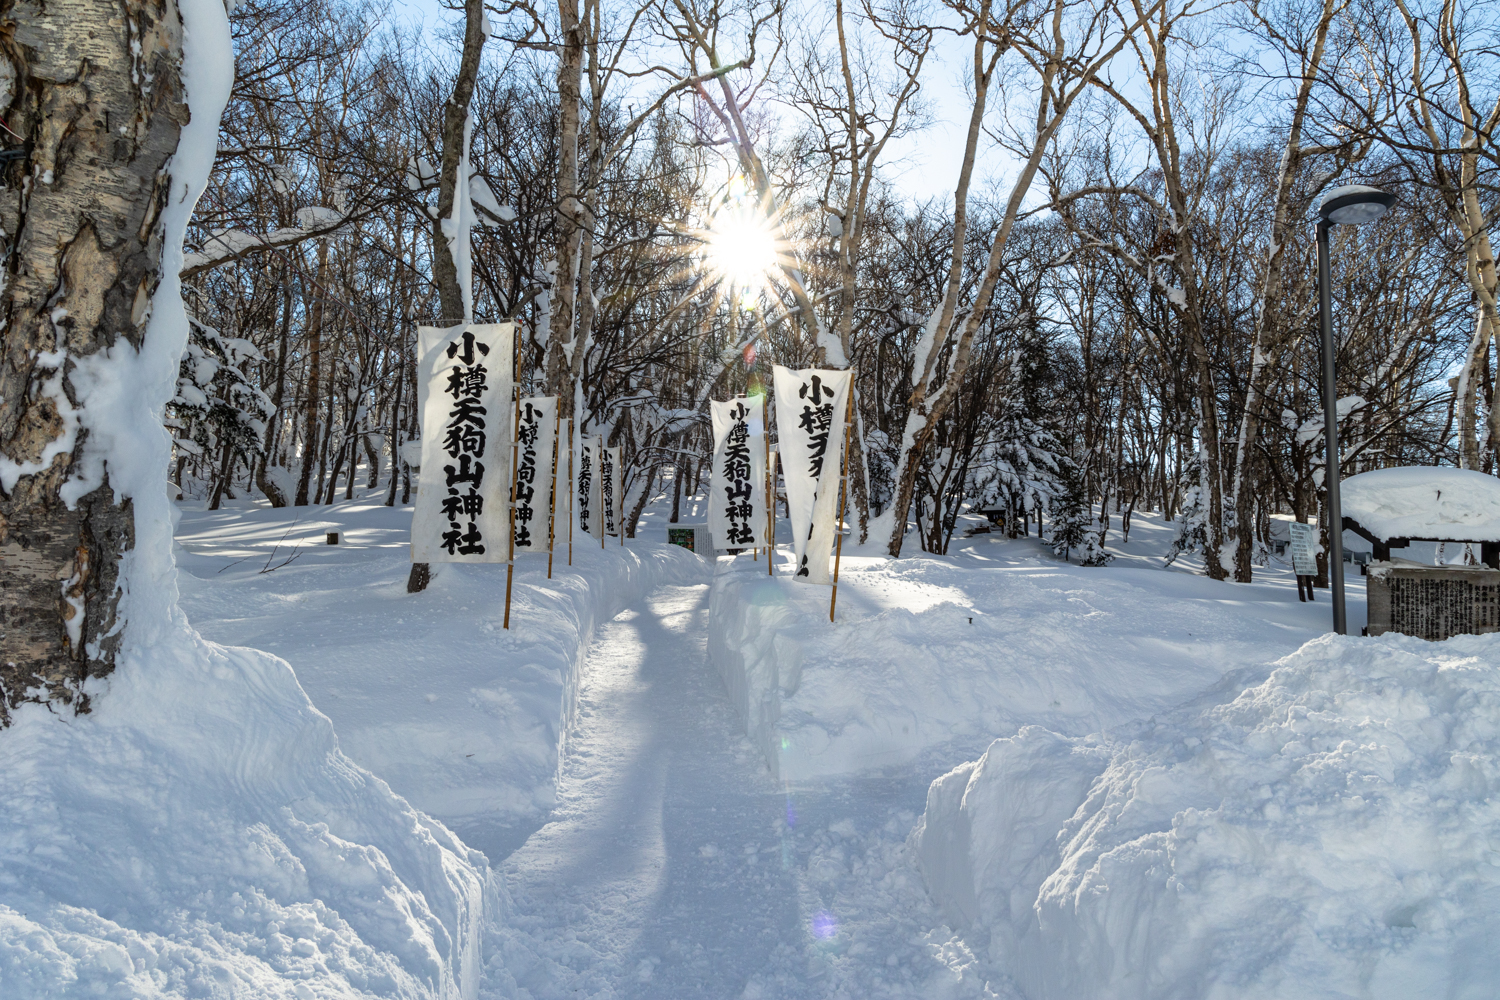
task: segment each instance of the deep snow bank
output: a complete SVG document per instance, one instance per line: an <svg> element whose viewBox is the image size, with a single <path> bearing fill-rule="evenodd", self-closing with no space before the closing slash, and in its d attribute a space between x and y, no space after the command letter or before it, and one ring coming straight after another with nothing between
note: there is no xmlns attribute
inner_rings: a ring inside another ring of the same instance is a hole
<svg viewBox="0 0 1500 1000"><path fill-rule="evenodd" d="M1327 605L1299 605L1290 585L1232 585L1161 569L1083 568L1038 555L1027 542L979 542L990 560L914 557L897 560L845 557L836 624L828 621L829 588L765 576L765 564L743 556L719 559L712 592L709 652L745 722L746 729L776 775L792 780L852 773L908 763L938 747L956 745L977 754L993 734L1036 723L1075 736L1163 711L1207 690L1231 672L1259 681L1273 661L1323 629Z"/></svg>
<svg viewBox="0 0 1500 1000"><path fill-rule="evenodd" d="M1034 726L992 744L984 756L935 781L913 840L933 897L974 943L988 939L992 959L1010 972L1032 1000L1090 998L1489 997L1500 974L1500 799L1500 636L1460 637L1436 645L1396 635L1364 640L1327 636L1282 659L1268 678L1220 704L1182 710L1108 737L1067 738Z"/></svg>
<svg viewBox="0 0 1500 1000"><path fill-rule="evenodd" d="M482 857L341 754L330 721L311 706L285 662L261 651L215 646L188 632L178 614L178 627L145 648L133 647L87 716L57 718L41 706L25 706L0 744L0 995L11 998L68 996L403 997L471 997L478 986L482 922L500 909L499 891Z"/></svg>
<svg viewBox="0 0 1500 1000"><path fill-rule="evenodd" d="M553 805L561 744L573 722L583 659L595 626L662 584L696 584L707 579L704 561L682 549L641 541L575 544L572 568L562 546L548 581L544 555L517 560L510 630L504 629L505 565L437 565L429 589L414 596L406 593L410 507L385 507L379 490L364 498L320 508L284 509L241 503L214 513L189 504L178 531L184 607L195 627L212 640L267 649L285 657L314 704L331 718L348 757L386 780L396 792L498 862L543 820ZM296 560L270 573L260 573L274 549L273 566L295 554ZM328 530L341 533L338 546L323 544Z"/></svg>

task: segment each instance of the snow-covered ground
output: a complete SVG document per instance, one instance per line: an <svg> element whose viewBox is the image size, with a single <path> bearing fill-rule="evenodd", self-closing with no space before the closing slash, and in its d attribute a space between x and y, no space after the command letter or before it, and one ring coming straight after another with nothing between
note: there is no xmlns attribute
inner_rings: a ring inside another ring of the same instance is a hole
<svg viewBox="0 0 1500 1000"><path fill-rule="evenodd" d="M704 561L676 547L575 541L570 568L566 543L556 557L548 580L546 555L526 555L516 562L510 629L504 629L505 565L436 565L430 587L420 595L406 594L411 507L384 507L382 490L368 497L324 507L275 509L239 501L212 513L190 504L177 531L184 608L197 628L212 641L265 649L286 659L311 699L333 722L345 754L387 781L398 794L458 832L467 843L498 859L517 847L552 808L561 740L574 712L582 660L594 625L642 598L658 585L698 579ZM328 532L339 532L338 545L327 545Z"/></svg>
<svg viewBox="0 0 1500 1000"><path fill-rule="evenodd" d="M409 511L372 498L286 511L237 500L216 513L186 501L177 533L183 609L202 637L189 657L160 663L243 709L243 684L260 685L270 718L236 719L102 692L95 715L66 725L27 715L28 754L9 753L0 791L22 806L0 829L0 996L104 995L612 997L1396 997L1420 981L1466 997L1496 974L1478 941L1496 934L1497 638L1465 637L1445 643L1325 638L1329 603L1299 604L1289 568L1274 562L1246 586L1160 565L1173 526L1139 515L1111 567L1064 565L1033 538L962 537L946 557L845 550L836 624L827 622L828 590L765 576L765 557L706 560L663 544L666 502L649 507L639 538L622 545L579 540L572 564L528 556L517 571L511 631L501 628L505 567L441 567L423 595L405 594ZM83 854L106 877L92 890L68 852L115 813L123 831L114 848ZM1362 579L1350 574L1350 628L1364 624ZM72 753L97 761L74 777L45 761ZM184 724L211 756L194 761ZM175 750L148 748L153 726Z"/></svg>
<svg viewBox="0 0 1500 1000"><path fill-rule="evenodd" d="M173 604L177 588L163 553L136 553L135 584L155 582L130 605L142 616L112 676L89 687L91 713L59 716L43 705L23 705L0 741L0 995L7 999L86 996L312 998L374 995L411 998L472 996L479 984L485 926L503 911L503 892L486 859L344 755L329 719L312 705L287 662L266 651L217 645L196 634Z"/></svg>
<svg viewBox="0 0 1500 1000"><path fill-rule="evenodd" d="M1500 842L1500 636L1461 636L1439 644L1395 635L1360 640L1329 635L1284 658L1266 680L1210 706L1185 708L1105 734L1071 739L1034 725L994 743L983 756L934 782L915 842L928 884L952 923L988 945L990 960L1018 982L1031 1000L1075 998L1493 997L1500 978Z"/></svg>
<svg viewBox="0 0 1500 1000"><path fill-rule="evenodd" d="M794 782L979 751L996 735L1033 723L1076 736L1168 709L1225 683L1252 684L1268 673L1271 663L1327 629L1332 609L1327 600L1299 604L1290 568L1273 562L1249 586L1208 580L1186 566L1161 567L1174 527L1153 516L1135 516L1128 544L1111 535L1116 560L1108 567L1086 568L1064 563L1033 537L1008 540L996 533L955 539L947 556L906 555L898 561L866 554L844 555L835 624L829 624L829 589L804 586L784 575L771 578L746 555L720 561L714 587L713 658L773 771ZM1349 622L1355 632L1365 623L1363 579L1355 572L1348 579Z"/></svg>

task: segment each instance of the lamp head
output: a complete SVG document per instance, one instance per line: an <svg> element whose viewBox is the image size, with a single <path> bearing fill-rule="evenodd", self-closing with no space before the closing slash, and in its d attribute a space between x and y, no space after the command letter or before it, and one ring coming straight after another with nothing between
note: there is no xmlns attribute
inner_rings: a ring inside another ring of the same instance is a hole
<svg viewBox="0 0 1500 1000"><path fill-rule="evenodd" d="M1320 202L1320 216L1324 221L1341 224L1361 224L1376 221L1385 215L1395 202L1394 196L1376 188L1360 185L1347 185L1325 191Z"/></svg>

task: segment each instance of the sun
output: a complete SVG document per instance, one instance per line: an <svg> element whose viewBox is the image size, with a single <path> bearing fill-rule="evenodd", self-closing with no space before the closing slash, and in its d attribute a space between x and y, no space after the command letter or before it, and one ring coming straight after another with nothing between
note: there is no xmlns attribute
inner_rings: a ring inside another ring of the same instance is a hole
<svg viewBox="0 0 1500 1000"><path fill-rule="evenodd" d="M715 216L705 234L704 251L706 267L741 292L754 292L763 287L770 272L776 268L781 255L780 241L772 221L759 211L752 198L741 202L725 204Z"/></svg>

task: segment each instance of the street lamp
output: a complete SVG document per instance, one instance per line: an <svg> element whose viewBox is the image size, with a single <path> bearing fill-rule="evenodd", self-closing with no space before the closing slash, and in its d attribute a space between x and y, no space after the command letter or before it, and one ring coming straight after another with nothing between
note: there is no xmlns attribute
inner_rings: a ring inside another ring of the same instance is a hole
<svg viewBox="0 0 1500 1000"><path fill-rule="evenodd" d="M1395 197L1376 188L1360 185L1346 185L1326 191L1320 202L1317 235L1319 310L1322 345L1322 389L1325 423L1325 481L1328 493L1330 550L1329 556L1334 632L1347 635L1343 566L1342 519L1339 483L1341 466L1338 451L1335 352L1331 313L1329 230L1333 224L1362 224L1376 221L1385 215L1394 203Z"/></svg>

